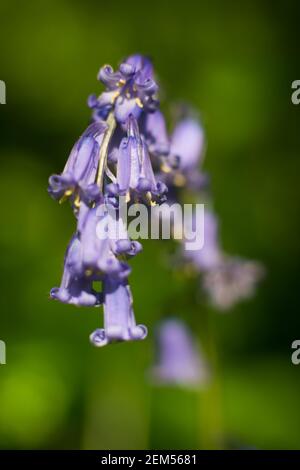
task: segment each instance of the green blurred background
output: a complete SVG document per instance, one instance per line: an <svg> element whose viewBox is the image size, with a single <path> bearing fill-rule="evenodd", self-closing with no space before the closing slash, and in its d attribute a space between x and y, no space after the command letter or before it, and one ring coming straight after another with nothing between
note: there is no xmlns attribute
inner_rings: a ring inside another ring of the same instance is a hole
<svg viewBox="0 0 300 470"><path fill-rule="evenodd" d="M0 0L0 78L7 84L7 104L0 107L1 209L1 257L0 338L7 344L7 365L0 365L0 448L144 449L152 448L300 448L299 421L300 368L291 364L291 342L300 337L299 296L299 187L300 108L291 104L291 81L300 78L298 53L299 35L299 2L268 2L248 0L244 2L202 1L114 2L56 0L23 2ZM58 206L46 193L48 174L60 171L74 142L89 122L90 112L85 104L88 94L102 90L96 78L99 67L106 62L115 66L124 56L135 52L149 54L153 59L162 87L162 103L165 110L169 101L186 100L201 112L208 140L205 168L211 175L216 210L220 217L223 246L230 253L261 260L267 268L267 277L259 288L255 299L240 304L225 316L196 301L194 281L174 275L167 265L166 243L151 241L144 244L144 252L134 261L131 279L137 320L149 326L149 338L141 343L119 344L98 350L89 344L88 334L103 323L99 309L79 309L48 300L49 289L60 282L64 250L74 228L74 220L68 205ZM168 314L178 315L197 331L214 372L213 381L207 389L199 393L171 388L153 388L146 375L153 359L153 328L156 322Z"/></svg>

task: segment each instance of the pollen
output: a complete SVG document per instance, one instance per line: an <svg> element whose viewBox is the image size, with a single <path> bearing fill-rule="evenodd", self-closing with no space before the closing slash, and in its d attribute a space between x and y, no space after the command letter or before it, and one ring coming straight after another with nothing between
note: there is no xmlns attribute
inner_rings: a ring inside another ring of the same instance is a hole
<svg viewBox="0 0 300 470"><path fill-rule="evenodd" d="M177 173L174 177L174 183L177 187L181 187L185 185L186 181L186 180L185 176L180 173Z"/></svg>
<svg viewBox="0 0 300 470"><path fill-rule="evenodd" d="M171 171L170 165L169 167L166 163L163 163L161 166L161 170L165 173L170 173Z"/></svg>
<svg viewBox="0 0 300 470"><path fill-rule="evenodd" d="M152 196L150 191L149 190L146 194L146 197L151 206L156 206L156 202L152 200Z"/></svg>
<svg viewBox="0 0 300 470"><path fill-rule="evenodd" d="M74 205L76 208L80 208L80 198L79 194L77 194L75 199L74 201Z"/></svg>
<svg viewBox="0 0 300 470"><path fill-rule="evenodd" d="M59 201L59 204L61 204L67 200L67 198L73 194L73 189L70 189L66 190L64 194Z"/></svg>
<svg viewBox="0 0 300 470"><path fill-rule="evenodd" d="M136 98L135 101L137 105L141 108L143 108L143 104L140 99L141 98Z"/></svg>
<svg viewBox="0 0 300 470"><path fill-rule="evenodd" d="M116 91L113 95L111 99L111 103L114 104L115 100L117 99L120 94L120 91Z"/></svg>

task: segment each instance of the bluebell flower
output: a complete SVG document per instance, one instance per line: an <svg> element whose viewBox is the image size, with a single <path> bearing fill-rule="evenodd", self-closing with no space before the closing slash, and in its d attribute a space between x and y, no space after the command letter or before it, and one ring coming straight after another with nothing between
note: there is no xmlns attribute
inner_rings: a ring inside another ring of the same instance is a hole
<svg viewBox="0 0 300 470"><path fill-rule="evenodd" d="M198 344L193 337L190 331L182 321L174 318L166 320L160 324L157 333L157 360L151 371L152 380L159 385L176 385L188 388L198 387L205 384L208 380L209 376L208 367Z"/></svg>
<svg viewBox="0 0 300 470"><path fill-rule="evenodd" d="M119 254L118 247L118 241L110 238L109 228L117 234L117 227L111 227L110 224L117 223L110 215L106 209L105 204L101 207L97 205L91 209L83 204L80 213L78 223L78 231L81 242L81 262L80 271L88 274L86 275L97 275L101 278L102 274L108 274L115 278L124 279L130 274L131 270L128 264L118 259L117 254ZM107 228L107 232L97 230L99 224L105 229Z"/></svg>
<svg viewBox="0 0 300 470"><path fill-rule="evenodd" d="M127 261L141 251L142 247L139 242L130 240L128 234L122 225L122 219L119 213L118 204L120 196L127 195L127 202L141 200L154 204L163 200L167 191L166 185L156 179L152 165L151 157L161 154L165 156L169 153L169 143L163 116L158 110L157 92L158 88L154 79L152 63L146 58L139 55L128 56L115 73L110 66L105 66L100 69L98 78L107 88L98 98L93 95L89 97L89 105L93 110L93 122L76 143L72 150L62 174L51 176L49 180L49 192L52 197L61 201L69 197L77 220L77 229L67 249L61 286L51 290L51 297L66 303L89 306L97 306L103 303L105 323L103 330L97 330L92 337L94 344L103 345L115 340L143 339L147 333L146 327L136 325L132 308L132 300L128 279L131 269ZM95 282L101 283L103 288L101 294L93 288Z"/></svg>
<svg viewBox="0 0 300 470"><path fill-rule="evenodd" d="M55 199L62 201L69 199L77 221L76 231L67 249L61 286L51 290L51 297L62 302L81 306L98 306L104 304L104 328L96 330L91 336L91 341L97 346L102 346L111 342L143 339L148 332L143 325L136 325L132 305L132 297L128 282L131 270L128 260L142 250L141 244L130 239L122 220L119 202L124 195L127 204L134 202L160 203L166 200L175 201L180 198L180 187L187 187L191 190L207 190L207 178L201 167L204 155L205 141L202 127L195 118L186 117L179 122L169 138L164 117L160 110L157 98L158 90L151 62L141 55L131 55L115 71L108 65L101 68L98 77L106 88L100 96L90 95L88 102L93 111L92 123L78 140L72 150L62 173L53 175L49 179L49 193ZM205 289L212 302L222 306L231 304L234 298L247 296L252 291L259 276L257 269L248 262L226 256L219 246L217 222L212 213L206 217L204 250L182 253L187 262L192 263L202 276ZM193 381L197 363L184 329L172 324L164 328L180 347L184 359L181 364L189 362L184 373L187 380ZM171 339L166 347L160 367L156 369L157 375L175 377L176 372L170 356L177 357L175 352L169 355L166 351L176 351ZM102 292L95 290L94 282L102 285ZM164 364L171 364L167 373Z"/></svg>
<svg viewBox="0 0 300 470"><path fill-rule="evenodd" d="M144 128L144 133L148 148L151 154L159 157L162 156L167 156L170 152L170 139L168 135L164 116L160 110L156 110L155 112L151 113L147 113L145 117Z"/></svg>
<svg viewBox="0 0 300 470"><path fill-rule="evenodd" d="M194 118L188 117L181 120L176 126L171 136L170 145L170 150L168 158L163 163L162 170L165 174L164 179L168 186L173 185L176 187L187 187L193 190L198 190L207 186L208 182L208 176L201 170L206 146L203 129L199 121Z"/></svg>
<svg viewBox="0 0 300 470"><path fill-rule="evenodd" d="M95 179L98 166L99 155L99 151L103 138L104 133L107 127L105 122L100 121L90 125L76 143L73 148L68 159L62 174L58 174L52 175L49 179L49 186L48 190L51 196L55 199L61 200L70 196L72 202L77 206L81 198L83 193L86 192L88 197L90 187L94 188Z"/></svg>
<svg viewBox="0 0 300 470"><path fill-rule="evenodd" d="M111 226L111 224L118 224L118 220L111 216L107 210L105 204L101 205L96 205L91 208L82 202L81 204L78 216L77 231L68 248L65 258L64 272L61 287L52 289L51 293L51 297L66 303L71 303L79 305L95 305L99 303L99 300L91 288L94 281L101 281L107 276L114 280L122 281L128 277L131 271L130 266L123 260L118 259L121 255L131 257L140 252L142 248L140 243L136 241L131 241L126 233L121 233L121 238L117 238L118 232L118 227ZM96 228L100 224L103 229L101 232ZM115 236L111 237L109 231L106 232L109 228ZM81 287L83 287L83 295L79 292ZM85 295L86 291L90 296Z"/></svg>
<svg viewBox="0 0 300 470"><path fill-rule="evenodd" d="M105 85L106 89L98 98L94 95L89 96L88 105L95 111L94 115L95 119L105 119L110 111L113 110L116 120L120 123L125 123L129 116L132 115L137 119L141 115L142 111L152 111L156 109L158 105L156 95L158 88L153 76L153 68L151 62L146 58L140 55L133 55L129 57L120 65L118 70L115 73L110 65L106 65L100 69L98 79Z"/></svg>
<svg viewBox="0 0 300 470"><path fill-rule="evenodd" d="M182 254L187 261L191 261L196 269L201 272L209 270L219 266L222 261L222 253L219 242L218 220L213 212L206 209L204 213L204 227L197 228L197 230L203 229L204 241L203 247L198 250L185 250L185 243L182 244ZM185 222L187 231L190 232L191 228L196 229L194 226L195 222L195 215L193 211L190 220L186 218ZM186 242L185 238L182 242Z"/></svg>
<svg viewBox="0 0 300 470"><path fill-rule="evenodd" d="M132 192L137 195L147 195L152 201L162 200L167 192L167 188L165 184L156 180L152 166L147 146L139 131L138 124L135 118L131 115L128 119L127 137L123 138L120 144L117 168L117 181L120 195L128 195Z"/></svg>
<svg viewBox="0 0 300 470"><path fill-rule="evenodd" d="M84 273L79 273L77 265L81 258L81 243L78 237L74 235L68 247L65 258L63 275L60 287L51 288L50 294L51 298L58 300L62 302L79 306L99 306L102 302L102 296L93 289L93 279L85 276Z"/></svg>
<svg viewBox="0 0 300 470"><path fill-rule="evenodd" d="M176 125L171 136L171 154L177 154L180 158L179 167L183 173L196 170L198 169L200 164L203 162L205 146L205 141L203 129L199 122L193 118L185 118Z"/></svg>
<svg viewBox="0 0 300 470"><path fill-rule="evenodd" d="M130 288L126 280L122 281L113 280L110 276L106 276L103 282L104 319L104 328L95 330L90 336L90 340L95 346L99 347L104 346L111 342L141 340L147 336L147 328L143 325L136 325L132 304L133 303Z"/></svg>

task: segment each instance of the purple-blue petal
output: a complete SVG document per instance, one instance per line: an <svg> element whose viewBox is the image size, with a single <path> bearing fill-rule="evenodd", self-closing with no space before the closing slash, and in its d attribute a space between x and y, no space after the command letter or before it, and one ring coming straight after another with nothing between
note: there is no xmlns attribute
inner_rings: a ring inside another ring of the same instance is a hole
<svg viewBox="0 0 300 470"><path fill-rule="evenodd" d="M179 123L175 128L171 140L171 153L180 157L180 166L181 170L192 169L196 169L203 155L204 141L204 135L203 130L199 123L196 120L188 118Z"/></svg>
<svg viewBox="0 0 300 470"><path fill-rule="evenodd" d="M95 346L100 347L115 341L120 341L143 340L147 335L147 328L143 325L136 325L132 305L132 298L129 286L126 280L122 282L118 281L112 280L110 276L106 276L103 289L104 293L104 328L97 330L90 335L90 340Z"/></svg>

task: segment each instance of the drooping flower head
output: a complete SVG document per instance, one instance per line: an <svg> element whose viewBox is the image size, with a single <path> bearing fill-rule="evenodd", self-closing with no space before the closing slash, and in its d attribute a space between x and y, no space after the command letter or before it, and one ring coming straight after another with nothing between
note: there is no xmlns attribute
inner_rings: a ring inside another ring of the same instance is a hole
<svg viewBox="0 0 300 470"><path fill-rule="evenodd" d="M52 175L49 180L49 194L61 202L69 198L76 220L76 229L66 252L61 286L51 289L50 297L62 302L82 306L104 306L104 328L97 329L90 337L92 343L100 347L112 342L144 339L148 333L146 327L136 324L132 306L132 298L128 279L131 272L129 259L141 251L141 244L130 239L120 213L120 199L124 198L127 205L137 202L146 202L148 207L165 201L168 196L169 203L181 199L181 191L185 186L191 191L207 191L207 179L200 167L203 160L205 145L203 130L197 119L189 116L182 118L169 138L164 117L159 109L158 88L150 60L140 55L132 55L123 61L115 72L109 64L101 68L98 77L106 89L97 97L92 94L87 102L93 111L92 123L75 143L62 173ZM258 276L249 266L225 256L219 245L218 228L215 217L211 215L206 218L205 233L206 243L203 250L189 254L181 253L203 276L205 289L213 302L219 305L230 305L239 290L239 297L246 297L252 290ZM185 372L180 372L187 381L193 382L199 371L199 363L187 331L177 323L172 322L163 326L161 335L162 353L160 366L156 370L157 376L163 376L180 381L173 357ZM236 289L236 277L240 283Z"/></svg>
<svg viewBox="0 0 300 470"><path fill-rule="evenodd" d="M77 220L77 229L66 252L62 285L51 290L51 297L66 303L89 306L104 305L104 330L98 330L93 336L93 344L103 345L115 340L143 339L147 332L145 327L136 326L132 306L132 300L128 280L131 270L127 260L141 251L141 244L130 239L125 229L120 236L113 236L120 222L120 217L113 218L108 208L110 204L117 207L119 198L126 196L128 202L141 200L153 204L161 202L167 193L167 186L158 180L155 175L151 158L161 153L166 159L169 152L169 143L163 116L158 110L157 92L159 88L154 80L153 68L149 59L139 55L132 55L122 62L117 71L113 71L112 67L106 65L100 69L98 78L104 84L105 89L98 98L90 95L89 104L93 111L93 121L74 146L62 174L52 175L49 180L49 194L61 202L69 197ZM97 228L112 225L114 229L106 234ZM103 284L100 294L94 287L95 282Z"/></svg>

